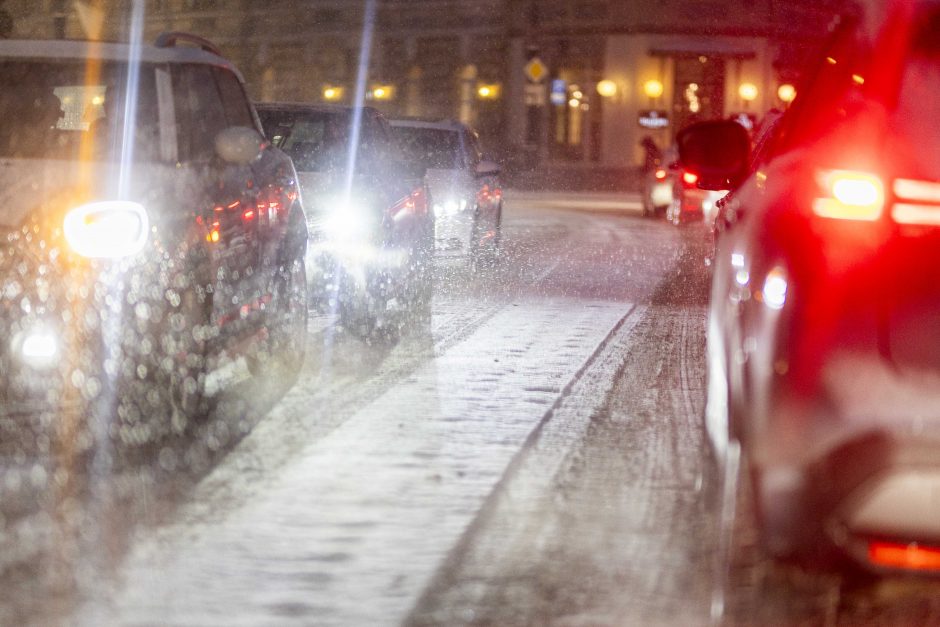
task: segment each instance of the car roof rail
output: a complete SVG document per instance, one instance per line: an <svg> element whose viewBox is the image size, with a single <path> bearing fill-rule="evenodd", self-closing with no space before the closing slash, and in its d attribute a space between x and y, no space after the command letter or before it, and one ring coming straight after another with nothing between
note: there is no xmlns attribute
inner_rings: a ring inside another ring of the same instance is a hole
<svg viewBox="0 0 940 627"><path fill-rule="evenodd" d="M154 45L159 48L167 48L174 47L179 43L185 43L193 45L205 51L221 57L223 56L220 50L215 44L204 38L190 33L175 31L161 33L156 39Z"/></svg>

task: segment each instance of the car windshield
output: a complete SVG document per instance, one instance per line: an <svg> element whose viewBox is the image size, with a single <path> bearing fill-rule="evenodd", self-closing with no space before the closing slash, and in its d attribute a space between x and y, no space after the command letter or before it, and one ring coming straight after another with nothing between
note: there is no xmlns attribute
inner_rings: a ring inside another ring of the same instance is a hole
<svg viewBox="0 0 940 627"><path fill-rule="evenodd" d="M541 626L940 625L940 0L0 0L0 626Z"/></svg>
<svg viewBox="0 0 940 627"><path fill-rule="evenodd" d="M408 157L427 168L442 169L459 169L463 164L462 154L461 135L458 131L442 129L427 128L399 125L393 125L393 133Z"/></svg>
<svg viewBox="0 0 940 627"><path fill-rule="evenodd" d="M125 126L125 97L129 66L122 62L105 62L92 67L80 60L45 61L3 60L0 64L0 116L8 120L17 120L17 124L7 124L0 131L0 156L10 158L77 160L83 153L93 159L119 159ZM137 145L136 158L153 160L158 142L158 115L153 66L142 66L136 100L136 116L131 135Z"/></svg>

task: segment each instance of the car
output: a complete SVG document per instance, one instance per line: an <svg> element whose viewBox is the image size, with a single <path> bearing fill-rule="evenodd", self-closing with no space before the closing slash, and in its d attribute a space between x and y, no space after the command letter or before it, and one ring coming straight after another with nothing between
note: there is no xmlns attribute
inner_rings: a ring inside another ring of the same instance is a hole
<svg viewBox="0 0 940 627"><path fill-rule="evenodd" d="M673 199L673 190L677 168L676 162L678 157L675 147L671 146L657 156L651 156L649 166L643 174L643 187L641 191L643 217L653 217L664 215L672 203Z"/></svg>
<svg viewBox="0 0 940 627"><path fill-rule="evenodd" d="M712 224L717 208L717 203L728 190L705 190L698 186L699 175L692 169L684 167L679 162L673 162L668 165L668 175L664 181L671 184L670 202L665 210L665 219L676 226L690 223L707 224Z"/></svg>
<svg viewBox="0 0 940 627"><path fill-rule="evenodd" d="M312 299L323 312L337 312L345 328L362 337L394 332L404 322L426 317L433 287L434 216L422 165L407 162L392 135L386 118L372 107L278 103L263 103L256 105L269 140L292 157L297 170L307 215L310 244L306 261Z"/></svg>
<svg viewBox="0 0 940 627"><path fill-rule="evenodd" d="M48 417L64 409L103 418L66 429L69 447L89 448L103 433L120 445L142 445L182 431L206 415L211 393L206 378L216 369L243 358L255 373L277 363L294 373L302 362L306 319L306 285L303 262L307 238L294 169L288 156L266 142L238 71L206 40L179 32L161 35L153 46L79 41L0 41L0 109L10 122L0 130L0 171L7 193L0 215L0 338L0 392L3 415L27 431L48 427Z"/></svg>
<svg viewBox="0 0 940 627"><path fill-rule="evenodd" d="M426 167L435 220L435 249L437 257L466 256L473 262L492 261L498 255L501 233L502 203L502 188L498 177L500 169L496 163L482 157L477 133L465 124L451 120L393 119L390 122L393 133L409 159Z"/></svg>
<svg viewBox="0 0 940 627"><path fill-rule="evenodd" d="M764 117L754 133L752 141L751 166L752 171L760 168L765 164L769 156L773 154L773 144L784 113L778 109L772 109ZM732 202L734 195L734 190L721 197L715 204L714 218L709 222L714 236L715 243L739 220L742 209L740 203Z"/></svg>
<svg viewBox="0 0 940 627"><path fill-rule="evenodd" d="M819 565L847 563L873 573L940 572L940 432L940 246L940 140L933 103L940 88L940 5L920 3L887 3L885 11L860 18L849 14L836 22L814 70L781 120L768 158L754 167L744 129L728 121L703 122L679 135L681 161L700 174L700 185L708 189L737 188L730 203L742 209L719 241L708 318L708 396L705 420L710 443L731 473L740 451L763 549L774 558Z"/></svg>

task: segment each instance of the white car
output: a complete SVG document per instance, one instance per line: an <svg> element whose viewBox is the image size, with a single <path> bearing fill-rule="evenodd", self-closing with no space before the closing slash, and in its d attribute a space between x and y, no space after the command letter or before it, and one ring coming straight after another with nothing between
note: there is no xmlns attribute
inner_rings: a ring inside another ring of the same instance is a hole
<svg viewBox="0 0 940 627"><path fill-rule="evenodd" d="M494 259L499 249L502 206L502 192L498 177L500 169L496 163L483 159L476 132L462 123L448 120L438 121L411 119L390 120L393 132L408 158L427 168L426 178L435 215L435 248L437 257L457 257L468 256L472 262Z"/></svg>

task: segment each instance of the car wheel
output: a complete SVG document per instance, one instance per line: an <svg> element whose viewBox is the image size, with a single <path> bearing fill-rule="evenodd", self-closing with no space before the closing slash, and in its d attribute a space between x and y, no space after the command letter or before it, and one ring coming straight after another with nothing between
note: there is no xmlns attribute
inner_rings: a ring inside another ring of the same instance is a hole
<svg viewBox="0 0 940 627"><path fill-rule="evenodd" d="M502 204L497 209L495 219L491 225L482 224L478 213L472 229L472 246L470 258L471 268L475 270L491 268L497 263L500 254L501 230Z"/></svg>
<svg viewBox="0 0 940 627"><path fill-rule="evenodd" d="M211 296L196 289L187 289L180 294L180 311L170 314L169 327L169 342L175 349L174 353L175 357L169 383L169 395L174 411L174 428L181 417L187 420L199 418L207 409L204 402L207 359L207 348L211 335Z"/></svg>
<svg viewBox="0 0 940 627"><path fill-rule="evenodd" d="M297 257L279 269L275 282L269 317L267 321L268 339L261 348L247 360L249 371L255 376L261 375L272 365L288 374L296 374L302 366L305 354L308 312L307 280L303 257Z"/></svg>

